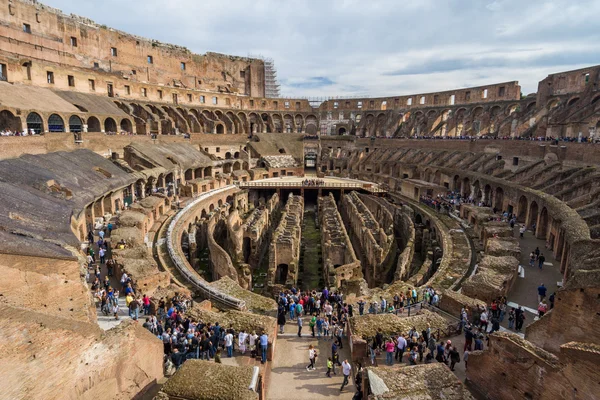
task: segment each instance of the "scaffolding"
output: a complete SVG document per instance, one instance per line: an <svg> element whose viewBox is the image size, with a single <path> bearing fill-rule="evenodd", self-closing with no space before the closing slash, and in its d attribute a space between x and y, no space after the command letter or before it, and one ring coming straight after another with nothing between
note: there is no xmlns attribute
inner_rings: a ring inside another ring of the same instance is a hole
<svg viewBox="0 0 600 400"><path fill-rule="evenodd" d="M275 67L273 59L264 58L265 78L265 98L280 98L280 86L277 80L277 71Z"/></svg>

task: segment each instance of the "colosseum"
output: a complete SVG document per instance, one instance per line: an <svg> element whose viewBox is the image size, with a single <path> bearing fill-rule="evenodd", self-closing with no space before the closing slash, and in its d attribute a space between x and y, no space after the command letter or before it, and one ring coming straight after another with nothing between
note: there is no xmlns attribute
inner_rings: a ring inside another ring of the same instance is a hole
<svg viewBox="0 0 600 400"><path fill-rule="evenodd" d="M136 36L30 0L1 0L0 5L0 299L0 399L322 399L599 399L600 329L600 65L551 74L539 81L537 93L522 95L518 81L392 97L332 98L316 104L306 99L272 97L271 61L213 53L195 54L184 47Z"/></svg>

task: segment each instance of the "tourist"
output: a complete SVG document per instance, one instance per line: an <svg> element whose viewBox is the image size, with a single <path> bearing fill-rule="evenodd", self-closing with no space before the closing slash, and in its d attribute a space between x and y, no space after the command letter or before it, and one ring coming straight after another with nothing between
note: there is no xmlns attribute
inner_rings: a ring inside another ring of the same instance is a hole
<svg viewBox="0 0 600 400"><path fill-rule="evenodd" d="M343 335L343 323L339 323L341 324L337 326L336 335L336 340L338 344L340 349L344 348L343 347L342 337Z"/></svg>
<svg viewBox="0 0 600 400"><path fill-rule="evenodd" d="M230 332L228 332L225 336L225 346L227 350L227 354L228 358L231 358L233 355L233 334Z"/></svg>
<svg viewBox="0 0 600 400"><path fill-rule="evenodd" d="M323 318L321 317L319 317L316 322L317 332L317 337L320 339L322 335L323 331Z"/></svg>
<svg viewBox="0 0 600 400"><path fill-rule="evenodd" d="M456 347L452 347L449 353L449 355L451 363L450 367L451 371L454 371L456 363L459 363L460 361L460 357L459 353L456 349Z"/></svg>
<svg viewBox="0 0 600 400"><path fill-rule="evenodd" d="M246 347L246 343L248 335L248 334L245 333L244 329L242 329L238 336L238 342L239 350L243 356L244 353L245 355Z"/></svg>
<svg viewBox="0 0 600 400"><path fill-rule="evenodd" d="M538 288L537 287L538 295L538 302L540 302L545 299L546 295L547 289L543 283L542 282Z"/></svg>
<svg viewBox="0 0 600 400"><path fill-rule="evenodd" d="M416 365L417 355L416 347L414 346L412 346L412 347L409 354L409 364L412 365Z"/></svg>
<svg viewBox="0 0 600 400"><path fill-rule="evenodd" d="M545 303L543 299L539 304L538 307L538 314L539 318L543 317L545 313L546 313L548 308L546 303Z"/></svg>
<svg viewBox="0 0 600 400"><path fill-rule="evenodd" d="M509 312L508 323L508 327L509 329L513 329L514 328L515 318L515 309L513 306Z"/></svg>
<svg viewBox="0 0 600 400"><path fill-rule="evenodd" d="M545 256L541 253L538 258L538 268L541 270L545 261Z"/></svg>
<svg viewBox="0 0 600 400"><path fill-rule="evenodd" d="M317 320L315 314L313 313L311 318L309 322L309 326L311 331L311 335L314 339L315 335L315 328Z"/></svg>
<svg viewBox="0 0 600 400"><path fill-rule="evenodd" d="M280 304L278 311L277 324L278 322L279 328L279 333L282 334L284 333L284 326L286 322L286 317L285 306L281 305Z"/></svg>
<svg viewBox="0 0 600 400"><path fill-rule="evenodd" d="M364 308L365 304L366 304L364 300L360 299L358 303L359 309L359 314L361 317L364 313Z"/></svg>
<svg viewBox="0 0 600 400"><path fill-rule="evenodd" d="M296 305L292 300L290 304L289 307L290 319L293 320L295 319L295 315Z"/></svg>
<svg viewBox="0 0 600 400"><path fill-rule="evenodd" d="M312 344L310 345L309 346L309 365L306 367L307 371L310 371L315 369L315 360L317 356L317 353Z"/></svg>
<svg viewBox="0 0 600 400"><path fill-rule="evenodd" d="M340 391L341 392L345 386L349 383L349 377L351 373L351 366L347 359L342 362L342 372L344 376L344 379L341 386Z"/></svg>
<svg viewBox="0 0 600 400"><path fill-rule="evenodd" d="M330 357L328 357L327 362L327 369L326 376L330 378L331 378L331 373L333 366L332 358Z"/></svg>
<svg viewBox="0 0 600 400"><path fill-rule="evenodd" d="M329 323L327 319L323 319L323 333L325 340L328 340L329 338L330 327Z"/></svg>
<svg viewBox="0 0 600 400"><path fill-rule="evenodd" d="M334 365L334 370L333 368L334 375L336 374L335 369L335 365L341 366L339 359L338 348L335 342L333 343L332 344L332 358Z"/></svg>
<svg viewBox="0 0 600 400"><path fill-rule="evenodd" d="M261 359L261 363L264 364L266 363L267 359L268 340L268 336L267 333L263 331L262 335L260 336L261 354L262 355Z"/></svg>
<svg viewBox="0 0 600 400"><path fill-rule="evenodd" d="M526 226L524 224L522 225L521 226L519 230L520 238L524 238L524 234L526 230Z"/></svg>
<svg viewBox="0 0 600 400"><path fill-rule="evenodd" d="M536 256L534 252L532 251L529 256L529 264L532 268L534 265Z"/></svg>
<svg viewBox="0 0 600 400"><path fill-rule="evenodd" d="M465 371L467 368L468 359L470 352L469 350L465 350L463 354L463 359L465 366Z"/></svg>
<svg viewBox="0 0 600 400"><path fill-rule="evenodd" d="M516 311L515 312L516 316L515 314L516 331L519 332L521 331L525 318L525 316L524 312L521 307L520 305Z"/></svg>
<svg viewBox="0 0 600 400"><path fill-rule="evenodd" d="M377 366L376 356L377 354L376 344L374 340L368 345L369 350L369 354L372 366Z"/></svg>
<svg viewBox="0 0 600 400"><path fill-rule="evenodd" d="M402 363L402 361L403 355L408 345L407 340L401 335L399 335L396 342L396 350L395 357L396 361Z"/></svg>
<svg viewBox="0 0 600 400"><path fill-rule="evenodd" d="M393 341L392 338L389 338L385 345L386 355L386 365L393 365L394 352L395 346Z"/></svg>
<svg viewBox="0 0 600 400"><path fill-rule="evenodd" d="M298 337L301 337L301 333L303 325L303 322L301 317L299 313L297 317L298 334L297 332Z"/></svg>

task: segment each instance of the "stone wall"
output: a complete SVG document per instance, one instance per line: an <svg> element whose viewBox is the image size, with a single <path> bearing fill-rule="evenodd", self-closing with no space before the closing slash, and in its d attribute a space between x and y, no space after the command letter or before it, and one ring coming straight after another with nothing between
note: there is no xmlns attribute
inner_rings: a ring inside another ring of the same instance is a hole
<svg viewBox="0 0 600 400"><path fill-rule="evenodd" d="M304 202L303 197L290 195L281 216L281 220L273 235L270 245L269 254L269 268L267 272L267 279L269 283L285 283L296 284L298 277L298 264L300 253L301 229L304 211Z"/></svg>
<svg viewBox="0 0 600 400"><path fill-rule="evenodd" d="M562 345L558 356L551 354L511 333L495 333L490 336L488 348L483 351L475 351L470 354L467 371L467 379L470 385L491 399L587 399L594 399L600 391L600 385L597 379L597 366L600 362L600 349L597 344L584 344L573 342Z"/></svg>
<svg viewBox="0 0 600 400"><path fill-rule="evenodd" d="M106 332L102 331L95 322L84 322L49 314L45 312L2 305L0 309L0 325L4 340L0 344L0 373L4 387L0 396L4 399L37 400L74 398L88 400L103 398L124 399L132 398L163 376L163 343L139 324L129 320Z"/></svg>
<svg viewBox="0 0 600 400"><path fill-rule="evenodd" d="M86 266L80 267L80 263L76 258L68 259L56 259L6 254L0 254L0 285L1 289L0 304L15 307L24 307L33 312L38 312L54 317L92 323L96 322L96 310L93 304L89 290L82 283L82 276Z"/></svg>
<svg viewBox="0 0 600 400"><path fill-rule="evenodd" d="M362 255L361 261L368 265L363 265L363 270L367 271L366 278L368 282L373 282L385 281L387 269L385 263L393 245L395 245L393 231L393 224L383 227L355 191L350 193L342 196L341 207L341 213L360 247L359 251Z"/></svg>
<svg viewBox="0 0 600 400"><path fill-rule="evenodd" d="M363 275L360 261L356 257L352 244L343 223L341 216L338 211L334 196L331 192L328 196L318 198L318 209L319 223L321 230L321 237L323 253L323 261L326 286L340 287L343 281L357 279L362 279Z"/></svg>

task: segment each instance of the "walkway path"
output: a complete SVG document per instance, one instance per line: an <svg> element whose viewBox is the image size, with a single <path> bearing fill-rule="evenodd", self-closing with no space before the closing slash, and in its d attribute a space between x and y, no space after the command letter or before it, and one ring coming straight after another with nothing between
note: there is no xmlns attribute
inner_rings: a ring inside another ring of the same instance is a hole
<svg viewBox="0 0 600 400"><path fill-rule="evenodd" d="M520 304L529 314L526 319L525 325L529 325L537 314L537 308L538 304L537 295L537 288L543 283L547 289L547 298L559 288L558 283L562 281L563 276L560 272L560 262L555 260L551 251L545 248L545 241L536 238L530 230L525 232L523 239L519 239L521 246L521 262L524 272L515 282L508 296L508 303L509 307L518 307ZM544 255L546 260L541 270L536 265L532 267L529 264L529 255L537 246ZM515 237L519 238L518 226L515 226ZM508 326L506 317L503 322L503 326ZM549 307L548 299L547 303Z"/></svg>
<svg viewBox="0 0 600 400"><path fill-rule="evenodd" d="M340 387L343 380L340 367L336 367L337 376L332 374L332 378L326 378L326 360L331 354L331 340L318 340L311 337L308 322L303 320L305 324L302 337L297 337L297 327L293 321L289 321L285 326L284 335L278 335L276 347L275 358L271 364L271 369L267 376L266 384L267 390L267 398L271 400L282 400L286 399L301 400L326 399L330 398L343 399L352 399L355 389L352 376L348 386L340 393ZM318 354L315 371L307 371L306 368L309 363L308 356L308 347L312 343L317 349ZM341 363L346 357L350 362L350 353L348 341L344 338L344 348L339 351Z"/></svg>

